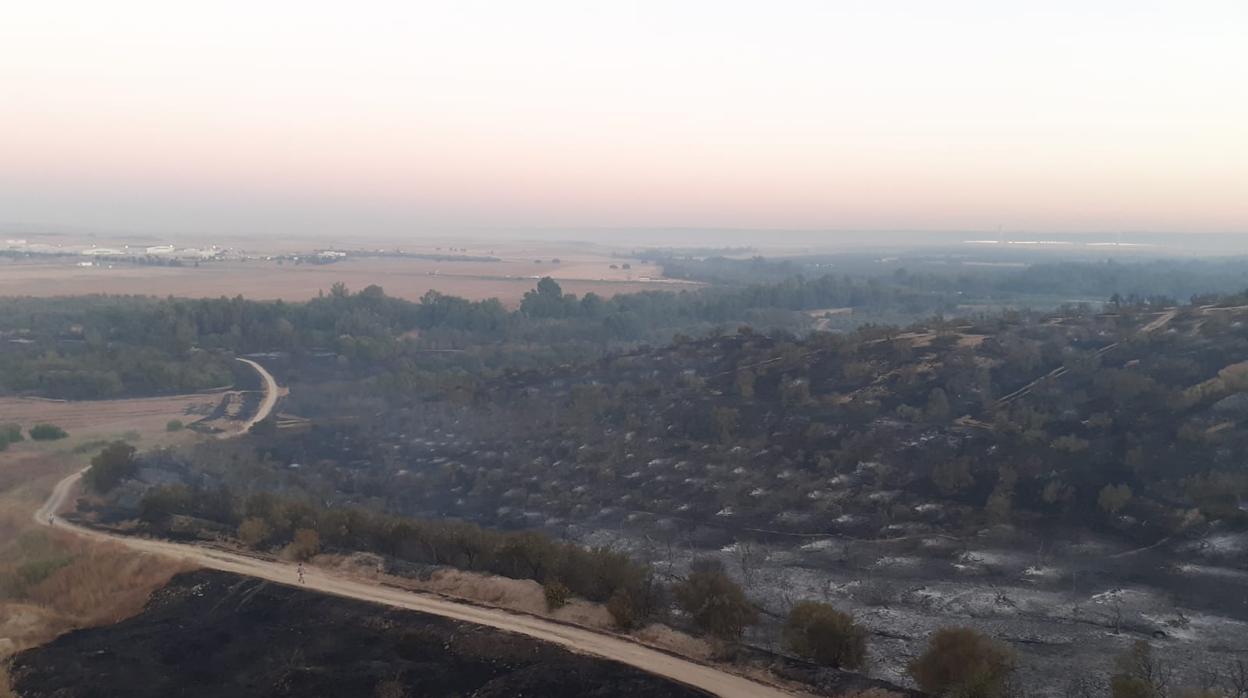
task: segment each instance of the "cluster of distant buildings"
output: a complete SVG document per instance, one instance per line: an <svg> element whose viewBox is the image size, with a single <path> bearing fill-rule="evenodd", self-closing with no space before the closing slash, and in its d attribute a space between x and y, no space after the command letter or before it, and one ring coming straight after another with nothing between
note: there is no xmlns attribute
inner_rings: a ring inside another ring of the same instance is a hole
<svg viewBox="0 0 1248 698"><path fill-rule="evenodd" d="M95 258L128 257L156 257L181 260L209 260L223 258L227 251L214 245L206 248L177 247L166 244L146 246L123 245L119 247L112 247L92 245L69 245L33 242L23 239L5 239L5 249L34 254L63 255L75 254Z"/></svg>

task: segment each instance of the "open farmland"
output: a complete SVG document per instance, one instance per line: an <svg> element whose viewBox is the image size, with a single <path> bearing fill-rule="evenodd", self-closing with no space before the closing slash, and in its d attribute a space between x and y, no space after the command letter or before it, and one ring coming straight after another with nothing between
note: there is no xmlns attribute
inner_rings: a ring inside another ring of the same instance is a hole
<svg viewBox="0 0 1248 698"><path fill-rule="evenodd" d="M182 266L153 266L119 262L80 267L77 256L40 258L36 261L0 261L0 296L56 296L90 294L134 294L189 297L211 297L243 295L256 300L301 300L312 298L338 281L355 290L375 283L385 288L389 295L416 300L431 289L472 299L498 298L509 306L515 306L540 276L550 276L560 282L565 291L579 296L591 292L608 297L616 294L697 285L662 279L659 266L628 259L614 258L604 252L584 252L547 244L461 252L441 247L403 249L408 254L496 257L487 261L444 261L414 257L382 256L353 256L331 264L297 264L289 259L264 259L268 255Z"/></svg>
<svg viewBox="0 0 1248 698"><path fill-rule="evenodd" d="M28 426L39 423L53 423L65 429L73 436L92 436L107 437L127 432L161 433L170 419L180 419L187 423L212 410L222 398L216 394L195 394L162 397L95 401L61 401L10 397L0 398L0 423L17 423Z"/></svg>

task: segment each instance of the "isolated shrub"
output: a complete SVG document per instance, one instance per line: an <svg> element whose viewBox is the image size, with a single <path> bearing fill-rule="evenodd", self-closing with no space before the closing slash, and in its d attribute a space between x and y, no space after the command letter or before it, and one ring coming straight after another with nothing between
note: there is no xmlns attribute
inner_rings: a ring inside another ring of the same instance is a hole
<svg viewBox="0 0 1248 698"><path fill-rule="evenodd" d="M0 443L14 443L23 441L24 437L20 425L13 423L7 423L0 426Z"/></svg>
<svg viewBox="0 0 1248 698"><path fill-rule="evenodd" d="M935 695L955 694L962 698L997 698L1005 693L1008 681L1015 667L1015 656L1010 648L970 628L956 627L937 630L930 639L928 646L922 655L908 665L908 671L923 691Z"/></svg>
<svg viewBox="0 0 1248 698"><path fill-rule="evenodd" d="M253 549L261 547L272 535L272 529L265 520L258 517L247 517L239 524L237 532L240 542Z"/></svg>
<svg viewBox="0 0 1248 698"><path fill-rule="evenodd" d="M643 620L630 593L625 589L619 589L611 596L607 603L607 609L616 627L625 630L630 630L639 626Z"/></svg>
<svg viewBox="0 0 1248 698"><path fill-rule="evenodd" d="M60 427L52 424L43 423L33 426L29 431L30 436L33 440L40 441L45 441L58 440L67 437L68 433Z"/></svg>
<svg viewBox="0 0 1248 698"><path fill-rule="evenodd" d="M552 580L546 582L543 586L543 590L546 603L548 610L556 610L566 605L571 595L569 588L561 582L556 580Z"/></svg>
<svg viewBox="0 0 1248 698"><path fill-rule="evenodd" d="M1107 485L1098 493L1098 506L1104 511L1111 514L1116 514L1130 501L1133 495L1132 489L1126 484L1118 485Z"/></svg>
<svg viewBox="0 0 1248 698"><path fill-rule="evenodd" d="M315 530L304 528L295 530L293 540L285 548L286 555L293 560L306 561L320 552L320 536Z"/></svg>
<svg viewBox="0 0 1248 698"><path fill-rule="evenodd" d="M166 427L166 432L176 432L181 431L184 427L184 423L180 420L174 419L167 422Z"/></svg>
<svg viewBox="0 0 1248 698"><path fill-rule="evenodd" d="M865 664L867 630L854 622L853 617L825 603L806 601L795 605L789 614L783 631L786 643L791 650L800 656L818 663L838 668L859 669Z"/></svg>
<svg viewBox="0 0 1248 698"><path fill-rule="evenodd" d="M87 487L97 493L107 493L133 474L137 467L134 458L135 448L122 441L114 441L105 447L91 459L91 465L82 478Z"/></svg>
<svg viewBox="0 0 1248 698"><path fill-rule="evenodd" d="M733 581L725 571L722 563L716 560L700 560L693 563L688 578L675 587L674 594L681 607L690 615L698 628L718 638L730 640L739 639L746 627L757 621L757 612L749 602L740 586Z"/></svg>

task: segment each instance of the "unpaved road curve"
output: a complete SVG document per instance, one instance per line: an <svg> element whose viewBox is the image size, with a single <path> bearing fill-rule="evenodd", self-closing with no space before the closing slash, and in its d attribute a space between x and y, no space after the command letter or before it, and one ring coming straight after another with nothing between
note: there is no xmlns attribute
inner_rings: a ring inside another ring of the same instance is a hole
<svg viewBox="0 0 1248 698"><path fill-rule="evenodd" d="M245 358L237 357L238 361L248 364L261 376L264 384L264 396L254 415L241 427L239 433L245 433L253 426L269 416L275 406L280 393L279 388L273 376L257 362Z"/></svg>
<svg viewBox="0 0 1248 698"><path fill-rule="evenodd" d="M370 583L308 566L305 571L305 587L312 590L487 626L557 644L575 651L623 663L726 698L791 698L796 694L653 649L621 637L558 623L534 616L460 603L440 597ZM296 569L292 564L249 557L244 555L185 544L115 535L75 525L56 516L64 507L83 473L79 472L62 479L34 516L36 522L95 540L115 542L137 551L184 559L204 567L266 580L298 587ZM277 386L271 375L255 362L239 359L253 366L265 377L266 395L256 416L242 429L241 433L268 414L277 400Z"/></svg>

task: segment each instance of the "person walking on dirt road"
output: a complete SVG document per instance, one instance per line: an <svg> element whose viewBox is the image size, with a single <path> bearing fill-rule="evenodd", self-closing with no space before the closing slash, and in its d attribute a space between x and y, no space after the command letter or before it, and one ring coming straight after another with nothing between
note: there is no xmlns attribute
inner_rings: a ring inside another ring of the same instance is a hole
<svg viewBox="0 0 1248 698"><path fill-rule="evenodd" d="M303 563L301 561L297 567L298 582L301 584L305 584L304 569Z"/></svg>

